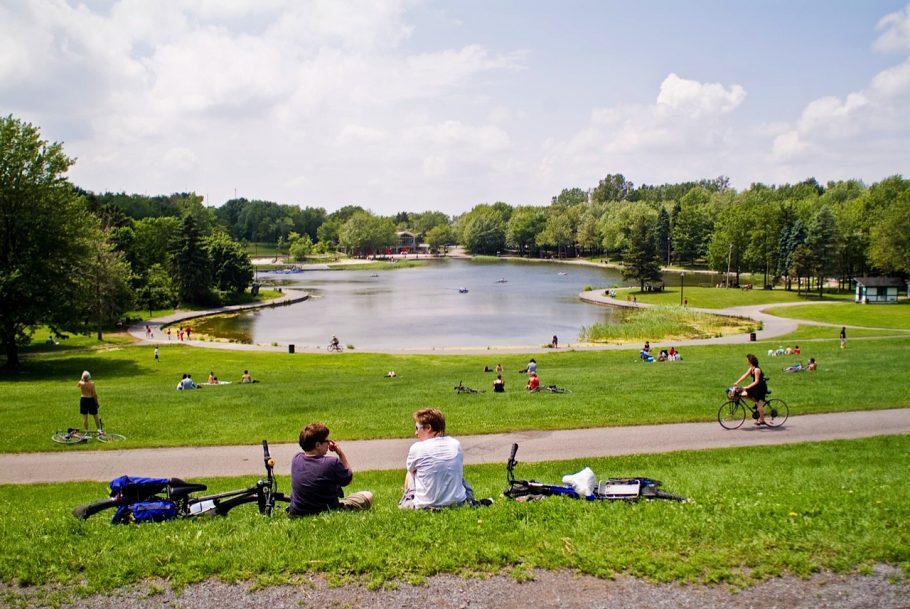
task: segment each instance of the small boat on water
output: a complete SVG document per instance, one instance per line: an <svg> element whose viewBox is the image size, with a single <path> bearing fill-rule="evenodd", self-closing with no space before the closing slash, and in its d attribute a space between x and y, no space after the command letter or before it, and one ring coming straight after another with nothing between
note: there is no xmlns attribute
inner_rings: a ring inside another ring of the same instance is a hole
<svg viewBox="0 0 910 609"><path fill-rule="evenodd" d="M565 272L558 272L558 275L562 276L566 276L568 274Z"/></svg>
<svg viewBox="0 0 910 609"><path fill-rule="evenodd" d="M501 278L497 280L496 283L507 283L507 280L505 278Z"/></svg>
<svg viewBox="0 0 910 609"><path fill-rule="evenodd" d="M468 288L462 287L458 289L458 292L464 294L469 292Z"/></svg>

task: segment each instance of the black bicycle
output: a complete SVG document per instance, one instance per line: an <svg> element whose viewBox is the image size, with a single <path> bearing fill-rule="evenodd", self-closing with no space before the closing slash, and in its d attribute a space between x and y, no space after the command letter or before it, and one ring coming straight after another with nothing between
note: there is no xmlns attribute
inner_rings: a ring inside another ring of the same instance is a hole
<svg viewBox="0 0 910 609"><path fill-rule="evenodd" d="M732 387L727 389L728 400L718 410L717 419L720 425L726 429L733 430L742 426L747 417L747 411L751 413L751 418L756 421L759 419L759 413L756 405L749 399L742 396L742 392L737 388ZM784 400L777 398L764 400L765 417L764 421L767 426L773 428L782 426L786 421L789 415L789 408Z"/></svg>
<svg viewBox="0 0 910 609"><path fill-rule="evenodd" d="M275 463L270 454L267 440L262 440L263 460L267 476L248 488L208 495L192 496L207 490L207 485L186 482L178 478L137 478L122 476L110 482L110 498L76 507L72 514L79 519L86 519L95 514L108 509L117 508L112 523L125 523L153 521L157 522L177 518L193 518L201 516L224 516L237 506L255 502L261 515L269 516L273 514L276 502L290 502L290 497L278 491L277 482L273 473Z"/></svg>
<svg viewBox="0 0 910 609"><path fill-rule="evenodd" d="M459 384L454 387L455 392L459 394L474 394L481 393L481 391L464 385L462 380Z"/></svg>

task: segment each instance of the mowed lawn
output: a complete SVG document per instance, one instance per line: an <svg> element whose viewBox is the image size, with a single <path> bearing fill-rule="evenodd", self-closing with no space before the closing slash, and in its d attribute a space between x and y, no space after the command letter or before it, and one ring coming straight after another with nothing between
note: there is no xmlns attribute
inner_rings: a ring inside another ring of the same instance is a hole
<svg viewBox="0 0 910 609"><path fill-rule="evenodd" d="M680 306L682 300L688 300L688 307L715 309L741 306L819 301L824 303L848 301L853 298L851 292L826 292L820 300L817 292L799 293L782 289L766 290L758 289L748 290L708 287L682 286L682 299L679 285L668 284L664 292L643 292L636 288L621 288L616 290L618 299L623 300L634 296L639 303Z"/></svg>
<svg viewBox="0 0 910 609"><path fill-rule="evenodd" d="M49 440L54 430L80 425L78 379L83 370L90 370L97 384L105 425L129 437L123 448L190 445L255 444L265 437L274 442L293 441L303 424L324 420L339 439L401 438L412 435L411 412L422 407L440 407L447 415L451 433L458 435L538 429L557 429L713 420L726 388L746 370L746 352L758 354L775 395L789 402L792 414L900 407L910 404L901 373L910 354L910 337L850 341L849 348L841 351L835 337L803 343L801 357L767 358L763 353L782 342L777 340L744 345L683 347L683 362L641 363L636 349L582 352L556 351L537 354L541 383L568 387L572 394L526 393L525 355L461 356L396 355L347 352L340 354L297 354L209 349L172 345L161 346L161 363L154 363L152 346L116 346L100 351L79 351L26 358L24 372L0 377L4 395L0 413L10 424L0 439L0 452L98 449L98 444L63 448ZM183 371L204 382L209 370L234 383L191 391L174 390ZM817 373L785 374L782 367L814 356L820 365ZM483 371L501 362L505 368L506 393L496 395L490 390L494 375ZM485 393L458 396L452 388L461 381ZM261 383L240 386L239 377L245 368ZM397 378L385 378L388 370L396 370Z"/></svg>
<svg viewBox="0 0 910 609"><path fill-rule="evenodd" d="M864 305L851 302L837 305L822 305L816 304L797 307L775 307L767 309L766 312L775 316L815 321L845 326L861 326L873 328L902 329L910 329L910 300L903 299L896 303Z"/></svg>
<svg viewBox="0 0 910 609"><path fill-rule="evenodd" d="M41 589L50 607L92 591L107 591L148 579L153 590L215 578L265 585L299 582L300 574L323 573L335 584L357 581L372 586L393 586L400 581L418 582L437 572L479 577L504 572L519 580L533 576L533 568L564 569L600 577L635 576L651 580L748 586L782 574L806 576L823 569L844 572L864 571L884 562L910 571L910 493L906 473L910 468L910 436L895 436L857 440L618 457L518 465L518 476L558 483L562 476L589 465L599 478L636 475L660 479L668 490L687 496L690 502L592 502L555 498L520 504L499 496L506 484L504 464L466 467L466 475L480 494L497 497L492 507L422 512L397 509L403 471L356 473L352 489L372 489L377 496L373 511L362 513L333 513L291 520L281 510L271 518L260 517L253 506L242 506L224 518L206 518L133 526L110 525L110 511L80 522L70 514L74 506L106 496L102 482L0 487L0 531L5 541L0 557L0 580L10 585L3 598L8 607L26 606L22 598L33 586L58 583L64 586ZM253 479L205 479L213 492L246 486ZM288 489L287 477L280 478L281 488Z"/></svg>

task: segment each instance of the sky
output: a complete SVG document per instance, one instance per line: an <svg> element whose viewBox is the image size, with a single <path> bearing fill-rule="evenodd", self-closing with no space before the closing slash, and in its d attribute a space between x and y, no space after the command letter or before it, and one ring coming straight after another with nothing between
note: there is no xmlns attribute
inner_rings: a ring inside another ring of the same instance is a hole
<svg viewBox="0 0 910 609"><path fill-rule="evenodd" d="M621 174L636 185L669 183L727 176L738 190L753 184L858 179L870 184L894 174L910 176L910 3L881 0L584 0L311 0L0 0L0 112L32 123L76 160L69 178L85 190L149 194L195 192L215 207L236 196L334 210L353 203L379 214L434 210L457 215L481 203L545 205L564 188L592 189L607 174Z"/></svg>

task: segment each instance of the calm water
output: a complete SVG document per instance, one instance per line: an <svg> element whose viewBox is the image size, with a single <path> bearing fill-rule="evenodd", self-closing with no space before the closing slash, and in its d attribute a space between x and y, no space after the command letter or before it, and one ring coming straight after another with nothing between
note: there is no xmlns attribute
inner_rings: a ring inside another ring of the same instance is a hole
<svg viewBox="0 0 910 609"><path fill-rule="evenodd" d="M485 263L450 258L421 267L387 271L310 271L289 275L260 273L259 278L291 281L285 285L311 293L311 300L293 305L247 312L231 318L214 318L195 322L199 331L246 342L325 346L334 333L343 344L352 344L359 350L451 348L472 348L492 346L541 346L556 334L562 344L576 342L581 328L597 322L611 322L614 309L583 303L576 297L587 285L602 287L623 284L619 272L597 268L556 264L497 261ZM468 293L460 293L458 288L467 288Z"/></svg>

